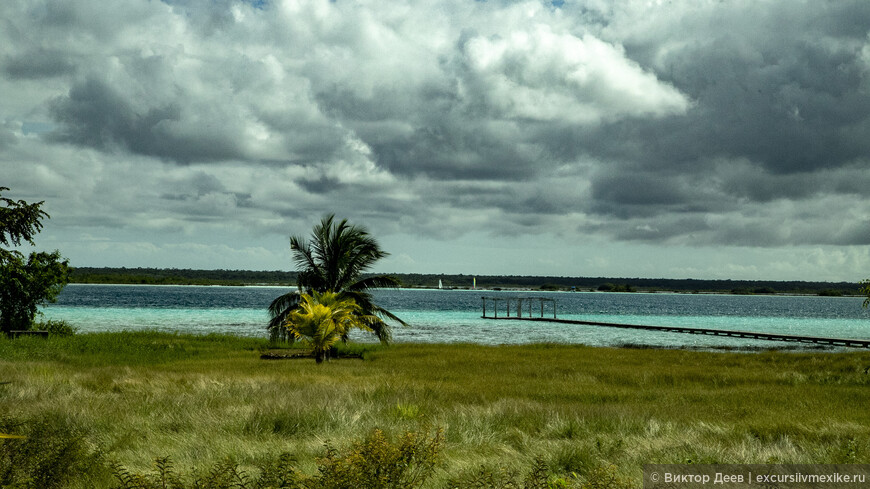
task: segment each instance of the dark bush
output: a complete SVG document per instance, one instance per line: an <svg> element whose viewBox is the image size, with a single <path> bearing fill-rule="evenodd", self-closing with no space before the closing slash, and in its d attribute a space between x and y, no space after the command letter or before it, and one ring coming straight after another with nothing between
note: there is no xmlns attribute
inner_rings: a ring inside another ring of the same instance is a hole
<svg viewBox="0 0 870 489"><path fill-rule="evenodd" d="M78 329L70 325L66 321L60 320L49 320L47 321L34 324L33 329L48 331L50 336L72 336L77 333Z"/></svg>
<svg viewBox="0 0 870 489"><path fill-rule="evenodd" d="M636 289L632 286L628 284L618 284L606 283L599 286L598 289L599 291L608 292L636 292Z"/></svg>
<svg viewBox="0 0 870 489"><path fill-rule="evenodd" d="M844 294L842 290L836 289L826 289L818 292L819 297L820 296L837 297L842 297Z"/></svg>

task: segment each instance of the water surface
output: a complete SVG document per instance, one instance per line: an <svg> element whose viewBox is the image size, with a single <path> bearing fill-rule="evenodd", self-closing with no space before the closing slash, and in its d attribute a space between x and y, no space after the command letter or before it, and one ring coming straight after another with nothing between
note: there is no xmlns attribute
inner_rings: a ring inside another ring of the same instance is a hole
<svg viewBox="0 0 870 489"><path fill-rule="evenodd" d="M481 320L482 296L508 298L531 296L556 299L558 318L605 322L743 330L801 335L870 339L870 313L861 307L862 298L799 296L749 296L698 294L592 293L401 289L375 291L376 301L409 323L410 327L394 327L395 342L456 342L486 344L514 344L548 342L605 346L640 345L654 347L795 347L790 343L575 325ZM45 319L64 319L84 332L154 329L198 334L229 333L244 336L266 336L267 308L272 299L290 289L283 287L221 287L175 286L87 285L72 284L66 287L56 303L43 308ZM552 316L551 306L546 305L545 316ZM537 304L532 309L536 316L541 314ZM355 339L366 340L367 336L355 335ZM504 301L498 314L504 315Z"/></svg>

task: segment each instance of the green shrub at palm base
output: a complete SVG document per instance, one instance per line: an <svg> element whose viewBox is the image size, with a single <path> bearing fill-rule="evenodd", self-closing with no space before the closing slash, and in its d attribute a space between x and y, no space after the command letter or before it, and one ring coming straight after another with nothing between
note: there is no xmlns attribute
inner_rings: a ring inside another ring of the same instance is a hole
<svg viewBox="0 0 870 489"><path fill-rule="evenodd" d="M34 323L32 329L37 330L48 331L50 336L73 336L78 332L78 328L73 327L65 321L61 320L46 320L48 321Z"/></svg>
<svg viewBox="0 0 870 489"><path fill-rule="evenodd" d="M334 345L342 338L346 338L350 329L356 328L366 331L374 331L367 325L378 319L376 317L363 314L361 308L351 299L343 299L337 294L333 292L319 293L315 291L310 295L303 293L298 309L290 312L285 326L296 340L302 340L311 346L317 363L321 363L324 359L329 360Z"/></svg>

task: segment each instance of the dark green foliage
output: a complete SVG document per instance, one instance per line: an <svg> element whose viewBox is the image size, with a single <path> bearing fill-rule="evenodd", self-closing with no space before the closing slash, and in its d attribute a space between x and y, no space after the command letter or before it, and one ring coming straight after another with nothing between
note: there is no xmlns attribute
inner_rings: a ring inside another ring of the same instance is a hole
<svg viewBox="0 0 870 489"><path fill-rule="evenodd" d="M38 306L55 300L60 291L67 282L70 270L67 260L63 260L59 252L33 252L27 258L19 251L0 248L0 331L5 332L30 329L31 324L38 311ZM31 204L21 200L17 201L0 197L0 237L0 246L20 246L22 241L34 245L33 238L42 228L41 219L49 217L41 208L42 202ZM0 192L9 189L0 186Z"/></svg>
<svg viewBox="0 0 870 489"><path fill-rule="evenodd" d="M549 482L549 475L546 464L541 457L537 457L528 473L523 476L518 471L501 468L491 469L483 467L474 472L448 482L448 487L452 489L549 489L551 486Z"/></svg>
<svg viewBox="0 0 870 489"><path fill-rule="evenodd" d="M101 452L89 443L84 430L59 420L47 419L32 423L27 423L3 417L0 421L0 432L26 436L24 439L8 439L0 440L0 487L5 487L49 489L66 487L70 482L91 480L103 475L104 462Z"/></svg>
<svg viewBox="0 0 870 489"><path fill-rule="evenodd" d="M294 261L298 269L297 286L303 294L334 292L339 294L340 298L353 300L360 308L360 315L368 316L367 324L384 344L391 339L390 326L382 319L389 319L405 325L403 321L388 311L374 304L369 290L376 288L398 287L401 283L393 276L369 276L362 274L387 255L380 247L376 240L363 228L349 224L346 219L336 223L334 215L329 215L314 227L309 241L297 235L290 238ZM299 291L292 291L277 298L270 304L269 311L271 319L268 327L273 339L288 339L284 324L288 315L300 305Z"/></svg>
<svg viewBox="0 0 870 489"><path fill-rule="evenodd" d="M231 460L219 463L206 472L193 478L189 483L184 482L184 477L177 472L169 458L156 458L154 473L148 474L132 473L120 464L112 462L111 469L118 484L114 489L303 489L311 486L295 469L292 464L293 460L289 455L283 454L276 459L259 467L259 476L253 476Z"/></svg>
<svg viewBox="0 0 870 489"><path fill-rule="evenodd" d="M752 290L753 294L775 294L777 293L776 289L775 289L771 287L768 286L764 287L759 287L755 288Z"/></svg>
<svg viewBox="0 0 870 489"><path fill-rule="evenodd" d="M190 487L194 489L233 489L237 488L242 489L259 489L271 486L262 484L257 480L253 479L248 473L240 468L237 463L231 460L227 460L216 465L206 474L194 480Z"/></svg>
<svg viewBox="0 0 870 489"><path fill-rule="evenodd" d="M825 289L818 292L819 297L820 296L835 297L842 297L844 294L842 290L836 289Z"/></svg>
<svg viewBox="0 0 870 489"><path fill-rule="evenodd" d="M778 290L768 286L763 287L749 288L736 288L731 290L731 293L735 295L759 295L776 294Z"/></svg>
<svg viewBox="0 0 870 489"><path fill-rule="evenodd" d="M4 197L0 197L0 246L20 246L22 241L34 245L33 237L40 232L42 225L41 220L50 216L40 208L44 202L30 204L22 200L15 201ZM20 254L15 251L11 251L0 248L0 261L6 261L13 255ZM0 187L0 192L10 190L6 187Z"/></svg>
<svg viewBox="0 0 870 489"><path fill-rule="evenodd" d="M38 311L38 305L54 301L68 280L69 267L67 261L63 260L59 251L50 253L42 252L31 253L26 261L21 257L12 256L0 266L0 329L4 332L29 329L32 322Z"/></svg>
<svg viewBox="0 0 870 489"><path fill-rule="evenodd" d="M113 474L119 483L117 489L184 489L185 485L175 473L171 462L168 457L165 458L159 458L155 460L156 473L151 475L137 474L131 473L122 466L116 462L111 462L110 466Z"/></svg>
<svg viewBox="0 0 870 489"><path fill-rule="evenodd" d="M866 297L863 303L863 307L866 308L870 305L870 279L867 279L860 282L861 287L859 290L859 294L863 295Z"/></svg>
<svg viewBox="0 0 870 489"><path fill-rule="evenodd" d="M75 335L78 329L72 326L65 321L61 320L49 320L44 322L39 322L33 325L33 329L38 330L48 331L50 336L71 336Z"/></svg>
<svg viewBox="0 0 870 489"><path fill-rule="evenodd" d="M632 286L628 284L618 284L606 283L599 286L598 289L599 291L608 292L636 292L636 289Z"/></svg>

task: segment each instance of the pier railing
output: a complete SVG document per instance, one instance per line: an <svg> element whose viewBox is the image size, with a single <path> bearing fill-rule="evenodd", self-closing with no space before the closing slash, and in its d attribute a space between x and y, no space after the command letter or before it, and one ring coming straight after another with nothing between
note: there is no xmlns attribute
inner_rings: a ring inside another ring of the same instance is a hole
<svg viewBox="0 0 870 489"><path fill-rule="evenodd" d="M539 312L540 318L544 318L545 310L552 313L552 318L557 319L556 303L556 299L541 297L482 297L482 318L499 318L499 309L503 309L503 317L507 318L512 317L521 318L526 317L531 318L536 317L532 314ZM500 307L500 303L504 303L504 308ZM549 303L549 307L544 306Z"/></svg>

